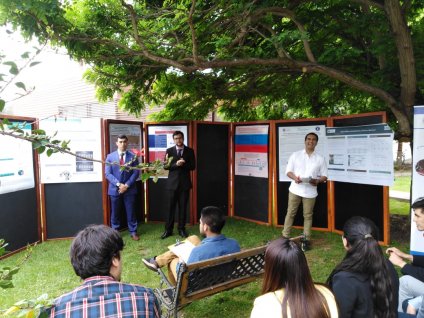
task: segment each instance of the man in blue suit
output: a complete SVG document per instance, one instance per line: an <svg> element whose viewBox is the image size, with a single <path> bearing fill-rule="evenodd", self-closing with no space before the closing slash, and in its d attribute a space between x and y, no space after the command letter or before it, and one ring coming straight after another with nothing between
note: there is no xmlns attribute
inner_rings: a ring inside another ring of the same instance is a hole
<svg viewBox="0 0 424 318"><path fill-rule="evenodd" d="M128 139L126 135L119 135L116 144L118 148L117 151L111 153L106 157L105 175L109 183L108 191L111 201L111 225L113 229L119 229L121 224L119 217L123 204L125 207L129 231L133 240L138 241L139 239L137 233L137 221L135 213L135 202L137 193L136 182L139 176L139 169L126 169L121 171L120 166L125 165L131 166L133 167L138 165L138 161L135 155L129 151L127 151Z"/></svg>

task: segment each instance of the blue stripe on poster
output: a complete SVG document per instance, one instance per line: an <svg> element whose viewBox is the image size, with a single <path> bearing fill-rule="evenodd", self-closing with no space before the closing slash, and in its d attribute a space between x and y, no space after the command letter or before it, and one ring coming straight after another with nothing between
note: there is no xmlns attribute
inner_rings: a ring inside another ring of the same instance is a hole
<svg viewBox="0 0 424 318"><path fill-rule="evenodd" d="M268 135L266 134L252 134L250 135L236 135L235 138L235 144L240 145L267 145L268 143Z"/></svg>
<svg viewBox="0 0 424 318"><path fill-rule="evenodd" d="M149 135L148 137L149 147L152 148L166 148L167 146L167 136L166 134L162 134L160 135Z"/></svg>

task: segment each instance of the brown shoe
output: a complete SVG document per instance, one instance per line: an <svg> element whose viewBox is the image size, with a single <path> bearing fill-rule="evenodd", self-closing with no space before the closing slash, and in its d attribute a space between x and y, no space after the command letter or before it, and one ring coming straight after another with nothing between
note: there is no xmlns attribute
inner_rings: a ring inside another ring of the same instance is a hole
<svg viewBox="0 0 424 318"><path fill-rule="evenodd" d="M137 241L139 241L140 238L139 237L137 234L132 234L134 235L131 235L132 240Z"/></svg>
<svg viewBox="0 0 424 318"><path fill-rule="evenodd" d="M149 269L155 272L157 272L159 267L156 261L155 262L155 258L145 259L143 257L142 261L145 266Z"/></svg>

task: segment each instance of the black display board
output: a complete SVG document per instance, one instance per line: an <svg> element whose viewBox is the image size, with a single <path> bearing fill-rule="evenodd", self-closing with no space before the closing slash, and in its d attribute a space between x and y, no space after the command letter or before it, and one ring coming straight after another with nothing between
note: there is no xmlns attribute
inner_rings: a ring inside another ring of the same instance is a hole
<svg viewBox="0 0 424 318"><path fill-rule="evenodd" d="M168 192L165 187L167 182L166 178L161 178L155 183L151 178L147 182L147 199L148 221L159 222L166 222L167 220L169 211ZM187 146L191 146L188 142L190 137L189 132L189 127L186 123L180 124L173 124L166 123L162 124L145 124L147 138L145 138L147 160L151 160L148 155L150 147L152 146L148 140L152 138L148 134L149 126L155 126L153 127L163 126L165 130L165 128L179 127L183 126L187 126L187 135L184 136L184 144ZM188 206L186 214L186 220L189 221L190 219L190 213L191 209L190 200L189 201ZM178 221L177 214L176 215L175 219L178 223ZM165 157L165 151L162 156ZM178 213L178 207L176 213Z"/></svg>
<svg viewBox="0 0 424 318"><path fill-rule="evenodd" d="M229 124L208 124L198 123L196 126L196 133L197 177L196 181L197 187L196 192L197 208L197 219L200 215L201 209L206 206L215 206L220 207L228 216L229 186Z"/></svg>
<svg viewBox="0 0 424 318"><path fill-rule="evenodd" d="M334 182L334 194L335 200L334 223L335 229L341 231L346 220L353 216L364 216L373 220L379 229L379 239L384 241L384 205L383 186L351 183L339 182ZM384 123L383 116L380 114L364 116L340 118L333 118L333 127L359 126L362 125L379 124Z"/></svg>
<svg viewBox="0 0 424 318"><path fill-rule="evenodd" d="M254 177L248 176L234 175L234 216L240 217L255 221L270 223L269 216L269 176L266 178ZM246 125L234 125L234 132L233 141L235 145L236 127L243 126L269 125L268 123L254 123ZM269 146L270 128L268 131L268 165L270 165L269 154ZM235 167L234 157L235 159L234 147L233 156L233 167Z"/></svg>
<svg viewBox="0 0 424 318"><path fill-rule="evenodd" d="M91 224L103 224L102 191L102 182L88 182L86 183L78 183L44 184L44 190L45 202L47 239L52 239L69 237L73 237L78 231Z"/></svg>
<svg viewBox="0 0 424 318"><path fill-rule="evenodd" d="M327 184L318 184L318 196L315 203L313 215L313 221L312 226L316 228L328 228L328 211L327 204L328 200L327 189ZM280 173L279 161L277 156L276 165L276 171L277 185L276 189L277 193L277 225L283 225L287 211L289 187L291 183L288 181L278 181L278 177ZM279 127L308 126L326 125L326 120L318 120L316 121L297 121L280 123L276 123L276 154L279 155L279 135L278 131ZM293 223L294 226L303 226L303 206L301 203Z"/></svg>
<svg viewBox="0 0 424 318"><path fill-rule="evenodd" d="M0 218L0 238L3 238L8 243L7 250L12 251L22 248L29 244L36 242L40 240L39 227L39 220L37 214L37 210L36 189L34 188L8 193L0 194L0 205L1 209Z"/></svg>

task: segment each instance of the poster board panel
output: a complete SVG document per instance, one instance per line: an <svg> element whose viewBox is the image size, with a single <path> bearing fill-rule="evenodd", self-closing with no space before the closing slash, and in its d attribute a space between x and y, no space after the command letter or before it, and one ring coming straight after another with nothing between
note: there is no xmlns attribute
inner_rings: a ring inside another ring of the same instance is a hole
<svg viewBox="0 0 424 318"><path fill-rule="evenodd" d="M197 169L195 170L193 183L194 205L196 214L193 221L198 222L201 209L206 206L216 206L222 209L225 214L228 215L229 209L229 191L230 161L229 157L230 151L230 124L224 123L196 122L194 126L194 132L193 137L195 150L197 158Z"/></svg>
<svg viewBox="0 0 424 318"><path fill-rule="evenodd" d="M163 160L165 156L166 149L174 145L172 134L177 130L184 132L184 145L191 147L190 126L188 122L166 122L164 123L145 123L145 145L146 160L150 162L158 159ZM151 179L148 180L146 186L147 220L155 222L166 222L168 216L168 212L170 208L168 200L169 195L166 189L167 173L165 173L156 183ZM190 215L192 214L191 210L192 204L190 204L191 200L190 198L186 214L186 220L191 220Z"/></svg>
<svg viewBox="0 0 424 318"><path fill-rule="evenodd" d="M234 204L233 211L233 216L263 223L271 223L271 199L270 197L272 184L270 183L272 172L269 158L271 154L270 139L272 135L270 122L252 122L247 124L238 123L233 125L233 167L233 200Z"/></svg>
<svg viewBox="0 0 424 318"><path fill-rule="evenodd" d="M289 149L295 151L300 150L304 148L304 138L307 133L311 132L318 133L322 133L323 128L327 123L327 119L319 118L315 119L296 120L284 121L276 121L275 125L277 134L275 144L277 157L275 170L277 176L281 176L285 174L285 165L281 162L285 159L280 157L283 152L288 152L281 148L286 144L282 138L284 128L292 135L296 135L296 140L290 141ZM318 187L318 196L315 203L313 217L313 229L329 229L328 193L327 184L320 184ZM286 178L280 178L275 180L276 186L276 195L275 200L277 220L277 225L283 225L287 211L288 201L288 195L290 183ZM293 226L303 226L303 208L301 204L294 220ZM318 144L326 139L324 135L323 138L319 139ZM326 150L326 144L322 149Z"/></svg>
<svg viewBox="0 0 424 318"><path fill-rule="evenodd" d="M344 222L354 215L359 215L367 217L373 220L379 229L380 233L379 239L388 244L390 235L389 230L389 214L387 202L388 198L388 187L376 185L358 184L341 182L333 181L334 197L334 230L342 231ZM336 127L340 127L366 125L377 124L386 122L386 116L385 112L377 112L346 116L333 117L329 126Z"/></svg>
<svg viewBox="0 0 424 318"><path fill-rule="evenodd" d="M0 146L0 174L5 174L0 180L4 187L2 192L0 192L0 205L2 213L0 213L0 238L3 238L8 243L7 250L11 252L24 248L27 244L31 244L41 240L40 209L38 197L39 195L37 184L38 184L38 162L30 143L26 141L20 141L12 137L0 136L6 144L6 148ZM0 119L6 118L13 123L19 124L36 122L35 118L8 116L1 115ZM32 124L33 129L37 128L37 124ZM25 126L30 131L31 127ZM1 160L5 158L9 160Z"/></svg>

